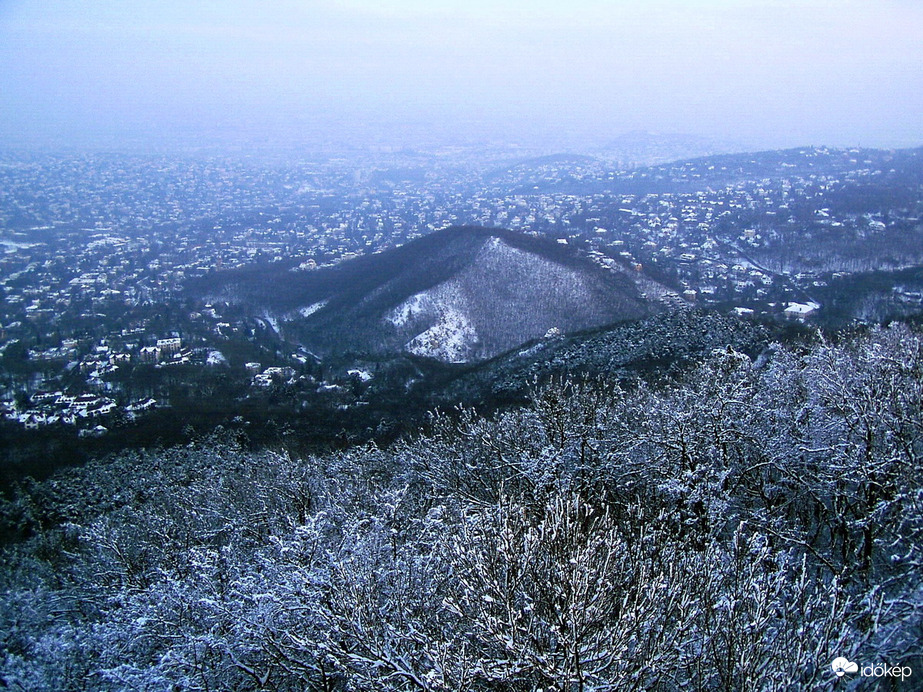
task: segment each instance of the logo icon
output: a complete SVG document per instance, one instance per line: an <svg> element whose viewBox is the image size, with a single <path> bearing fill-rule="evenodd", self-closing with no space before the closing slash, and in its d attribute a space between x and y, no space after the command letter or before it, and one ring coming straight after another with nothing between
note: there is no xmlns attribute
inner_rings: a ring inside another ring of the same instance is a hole
<svg viewBox="0 0 923 692"><path fill-rule="evenodd" d="M831 665L834 672L838 677L842 677L847 673L855 673L859 672L859 667L856 663L848 661L848 659L844 657L839 657L834 659Z"/></svg>

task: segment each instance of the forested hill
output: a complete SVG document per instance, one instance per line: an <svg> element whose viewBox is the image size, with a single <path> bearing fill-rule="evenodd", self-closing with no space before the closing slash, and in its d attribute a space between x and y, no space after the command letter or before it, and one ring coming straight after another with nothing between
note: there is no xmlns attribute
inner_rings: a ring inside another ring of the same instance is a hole
<svg viewBox="0 0 923 692"><path fill-rule="evenodd" d="M548 159L522 163L486 178L493 184L503 184L519 194L542 193L596 194L609 193L644 195L715 189L744 182L798 177L806 179L829 178L833 179L848 178L859 172L876 170L880 172L865 186L874 191L912 189L923 179L923 147L893 150L873 149L839 149L823 147L800 147L792 149L699 156L646 166L630 167L615 171L607 170L601 160L569 162L572 167L580 166L586 174L549 177L542 171L554 162ZM917 198L912 192L907 198L890 200L886 203L897 208ZM558 168L567 169L558 161Z"/></svg>
<svg viewBox="0 0 923 692"><path fill-rule="evenodd" d="M695 369L659 385L556 381L535 390L528 404L486 418L468 410L437 416L417 435L384 449L365 445L334 454L296 458L275 451L247 452L224 434L191 445L100 460L21 488L0 510L5 528L22 536L0 554L0 680L11 689L537 690L834 689L842 686L829 665L838 656L866 665L886 662L910 677L895 689L916 689L923 669L919 637L923 608L923 337L903 325L795 348L778 345L754 360L732 348L717 348ZM847 678L846 690L867 681Z"/></svg>
<svg viewBox="0 0 923 692"><path fill-rule="evenodd" d="M191 292L242 305L271 314L287 337L322 355L352 351L375 354L408 352L450 362L464 362L491 357L554 329L569 332L645 316L656 310L654 303L644 298L629 273L606 270L552 240L504 230L475 227L454 227L411 241L404 246L312 271L300 271L283 263L214 275L191 285Z"/></svg>

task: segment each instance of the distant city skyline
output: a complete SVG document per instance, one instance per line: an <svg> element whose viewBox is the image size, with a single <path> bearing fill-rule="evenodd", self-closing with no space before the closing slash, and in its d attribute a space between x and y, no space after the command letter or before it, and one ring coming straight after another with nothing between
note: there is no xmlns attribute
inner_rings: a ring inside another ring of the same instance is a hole
<svg viewBox="0 0 923 692"><path fill-rule="evenodd" d="M382 145L413 147L464 142L518 144L541 148L589 149L632 130L697 135L753 149L808 145L895 147L923 145L923 4L909 0L821 0L597 2L468 2L403 0L382 6L366 2L315 2L234 0L189 3L58 0L4 0L0 6L0 146L158 149L189 146Z"/></svg>

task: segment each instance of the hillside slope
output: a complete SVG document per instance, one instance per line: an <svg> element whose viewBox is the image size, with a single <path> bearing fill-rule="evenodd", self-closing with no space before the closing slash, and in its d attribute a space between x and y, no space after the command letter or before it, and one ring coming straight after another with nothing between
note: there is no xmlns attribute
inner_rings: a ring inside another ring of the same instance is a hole
<svg viewBox="0 0 923 692"><path fill-rule="evenodd" d="M277 269L230 273L212 278L206 294L214 298L247 305L270 316L284 334L322 356L340 353L384 354L404 352L450 362L467 362L491 357L543 335L551 328L569 332L645 316L655 311L628 275L605 270L552 241L503 230L474 227L458 227L439 231L392 250L346 262L334 267L306 273Z"/></svg>

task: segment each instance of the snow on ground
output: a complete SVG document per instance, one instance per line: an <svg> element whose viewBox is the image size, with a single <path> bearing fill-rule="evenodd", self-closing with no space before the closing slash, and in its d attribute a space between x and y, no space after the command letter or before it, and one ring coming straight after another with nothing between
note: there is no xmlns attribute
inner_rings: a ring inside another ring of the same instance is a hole
<svg viewBox="0 0 923 692"><path fill-rule="evenodd" d="M412 296L385 316L385 319L396 327L401 327L406 325L410 321L435 309L434 300L430 290Z"/></svg>
<svg viewBox="0 0 923 692"><path fill-rule="evenodd" d="M468 316L467 300L458 281L450 280L410 297L385 316L386 321L399 328L408 326L419 320L431 326L405 344L405 349L411 353L448 362L467 362L479 340L474 326Z"/></svg>
<svg viewBox="0 0 923 692"><path fill-rule="evenodd" d="M453 363L464 362L469 358L472 349L478 340L476 330L464 313L454 308L444 308L438 322L431 327L408 342L404 347L410 352L416 355L434 358L440 360Z"/></svg>
<svg viewBox="0 0 923 692"><path fill-rule="evenodd" d="M277 334L280 332L278 320L268 312L263 312L262 318Z"/></svg>
<svg viewBox="0 0 923 692"><path fill-rule="evenodd" d="M226 358L220 351L216 350L210 350L207 357L206 361L206 365L211 366L226 365L228 362Z"/></svg>
<svg viewBox="0 0 923 692"><path fill-rule="evenodd" d="M354 375L358 377L361 382L367 382L373 378L372 374L364 370L356 369L351 369L347 371L348 375L352 376Z"/></svg>
<svg viewBox="0 0 923 692"><path fill-rule="evenodd" d="M306 318L318 311L327 305L328 301L327 300L323 300L302 308L299 311L302 317Z"/></svg>

